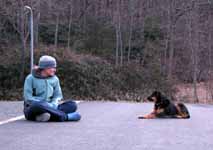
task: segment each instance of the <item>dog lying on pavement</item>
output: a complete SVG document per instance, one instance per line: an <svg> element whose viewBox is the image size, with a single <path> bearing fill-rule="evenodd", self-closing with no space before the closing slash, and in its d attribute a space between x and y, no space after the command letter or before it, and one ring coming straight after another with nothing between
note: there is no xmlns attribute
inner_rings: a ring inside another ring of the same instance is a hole
<svg viewBox="0 0 213 150"><path fill-rule="evenodd" d="M146 119L163 118L174 118L185 119L189 119L190 117L190 116L189 112L187 108L183 103L179 103L175 104L168 99L168 98L161 94L162 93L158 91L154 91L147 99L148 101L153 102L154 102L154 110L149 114L142 116L137 117L140 119Z"/></svg>

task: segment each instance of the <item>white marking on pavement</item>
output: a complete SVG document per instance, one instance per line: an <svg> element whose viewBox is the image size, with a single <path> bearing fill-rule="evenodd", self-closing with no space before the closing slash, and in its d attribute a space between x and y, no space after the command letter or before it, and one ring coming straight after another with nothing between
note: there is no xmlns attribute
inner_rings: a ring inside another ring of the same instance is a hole
<svg viewBox="0 0 213 150"><path fill-rule="evenodd" d="M1 125L12 122L19 120L24 119L24 115L20 115L22 116L16 116L18 117L11 118L7 120L1 121L0 124Z"/></svg>
<svg viewBox="0 0 213 150"><path fill-rule="evenodd" d="M74 101L78 104L82 102L83 101Z"/></svg>
<svg viewBox="0 0 213 150"><path fill-rule="evenodd" d="M21 115L21 116L14 117L3 121L0 121L0 125L6 124L12 122L26 118L23 116L25 115ZM83 101L74 101L78 104L82 102Z"/></svg>

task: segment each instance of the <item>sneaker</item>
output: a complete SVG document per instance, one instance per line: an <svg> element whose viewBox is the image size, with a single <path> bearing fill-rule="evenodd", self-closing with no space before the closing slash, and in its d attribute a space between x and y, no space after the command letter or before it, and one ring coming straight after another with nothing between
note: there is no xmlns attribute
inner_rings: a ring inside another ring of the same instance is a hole
<svg viewBox="0 0 213 150"><path fill-rule="evenodd" d="M43 113L43 114L36 116L36 121L41 122L46 122L50 120L50 114L48 113Z"/></svg>
<svg viewBox="0 0 213 150"><path fill-rule="evenodd" d="M70 121L79 121L81 119L81 115L79 113L75 112L67 114L67 118L68 116L67 120Z"/></svg>

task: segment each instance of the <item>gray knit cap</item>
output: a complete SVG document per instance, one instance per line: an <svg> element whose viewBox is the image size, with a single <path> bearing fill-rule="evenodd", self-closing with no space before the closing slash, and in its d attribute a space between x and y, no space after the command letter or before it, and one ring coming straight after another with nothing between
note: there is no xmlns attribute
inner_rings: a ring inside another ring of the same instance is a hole
<svg viewBox="0 0 213 150"><path fill-rule="evenodd" d="M39 61L39 65L38 65L40 69L51 68L56 68L57 65L56 60L54 57L46 55L45 55L41 57L40 57Z"/></svg>

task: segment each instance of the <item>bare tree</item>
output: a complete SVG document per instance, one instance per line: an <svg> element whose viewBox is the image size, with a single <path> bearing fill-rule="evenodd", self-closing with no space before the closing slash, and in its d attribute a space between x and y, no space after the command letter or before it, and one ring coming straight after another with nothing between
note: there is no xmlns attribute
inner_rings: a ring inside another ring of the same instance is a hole
<svg viewBox="0 0 213 150"><path fill-rule="evenodd" d="M169 51L168 56L169 54L168 63L168 79L170 80L172 79L172 75L174 67L174 62L173 64L174 59L175 47L175 39L176 41L175 32L177 23L179 19L183 16L189 11L192 9L189 7L188 7L187 3L182 2L179 4L177 4L178 1L173 0L169 1L168 5L169 4L167 13L168 13L168 28L167 32L168 34L166 37L166 49L169 48ZM165 57L167 54L165 50L165 52ZM180 7L182 8L179 8Z"/></svg>
<svg viewBox="0 0 213 150"><path fill-rule="evenodd" d="M59 23L59 13L57 13L56 16L55 30L55 37L54 35L55 39L54 37L54 43L56 49L58 45L58 37Z"/></svg>
<svg viewBox="0 0 213 150"><path fill-rule="evenodd" d="M123 63L123 43L122 34L121 19L121 7L122 3L121 1L123 0L119 0L118 2L117 0L116 10L117 8L116 13L116 19L117 19L115 23L116 35L116 66L117 66L119 62L122 67ZM119 60L119 51L120 53L120 63Z"/></svg>
<svg viewBox="0 0 213 150"><path fill-rule="evenodd" d="M133 25L134 14L135 8L135 1L133 0L129 0L129 14L130 18L129 33L128 48L128 54L127 59L129 64L130 60L131 50L132 46L131 48L132 44L132 39Z"/></svg>
<svg viewBox="0 0 213 150"><path fill-rule="evenodd" d="M212 7L213 9L212 4L213 4L212 1L208 0L209 5L208 18L208 30L209 28L208 37L208 61L209 65L208 74L208 81L209 79L207 86L209 93L211 101L212 99L213 101L213 90L212 83L211 81L213 80L212 75L212 33L213 25L212 18L213 20L212 15Z"/></svg>
<svg viewBox="0 0 213 150"><path fill-rule="evenodd" d="M120 7L121 3L121 0L120 0L116 2L115 13L115 18L113 15L114 21L113 19L114 23L113 23L115 27L116 41L116 54L115 63L117 67L119 63L119 49L121 53L122 49L122 44L121 29L121 11L120 13L121 9ZM121 58L123 57L120 54L120 66L122 62Z"/></svg>
<svg viewBox="0 0 213 150"><path fill-rule="evenodd" d="M196 11L198 6L195 1L192 0L191 3L191 8L194 9L194 10L190 11L189 14L188 18L189 22L188 26L189 28L189 36L190 44L190 48L192 52L192 56L191 59L192 57L193 77L193 85L194 89L193 91L195 102L199 102L199 100L197 94L197 55L198 43L197 38L198 40L198 31L196 30L198 26L197 27L198 21L197 22L198 18L198 15L197 17ZM193 30L195 34L193 35L192 36L193 32ZM194 21L193 23L193 18L195 18Z"/></svg>
<svg viewBox="0 0 213 150"><path fill-rule="evenodd" d="M68 34L67 45L67 49L70 49L70 40L71 36L70 38L71 34L70 36L71 32L71 26L73 18L73 5L72 0L70 0L70 7L69 5L70 9L69 21L68 30Z"/></svg>
<svg viewBox="0 0 213 150"><path fill-rule="evenodd" d="M35 8L34 13L36 16L34 20L35 20L34 23L34 29L35 41L34 42L36 47L38 45L39 41L39 28L41 13L41 7L40 9L41 5L41 0L36 0L35 2L35 6L34 6ZM33 7L33 4L31 4L32 5Z"/></svg>
<svg viewBox="0 0 213 150"><path fill-rule="evenodd" d="M6 15L8 20L12 25L14 30L18 33L20 41L21 41L21 69L20 81L22 81L24 77L25 64L25 60L26 44L27 39L29 35L29 33L27 29L28 26L27 21L28 21L25 15L24 11L24 7L25 5L23 0L18 0L20 1L10 1L6 3L4 3L4 7L2 7L5 14L5 17Z"/></svg>

